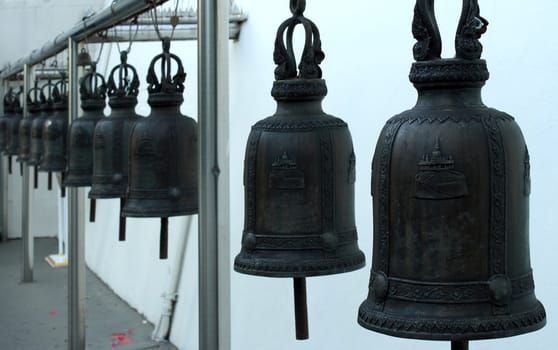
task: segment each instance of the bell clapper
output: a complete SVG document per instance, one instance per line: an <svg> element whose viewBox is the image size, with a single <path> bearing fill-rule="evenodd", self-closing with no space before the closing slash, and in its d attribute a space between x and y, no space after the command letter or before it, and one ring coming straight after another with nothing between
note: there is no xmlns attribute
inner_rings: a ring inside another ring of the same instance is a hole
<svg viewBox="0 0 558 350"><path fill-rule="evenodd" d="M89 222L95 222L96 210L96 199L92 198L90 200L90 209Z"/></svg>
<svg viewBox="0 0 558 350"><path fill-rule="evenodd" d="M12 158L10 155L8 158L8 174L10 174L11 176L12 172Z"/></svg>
<svg viewBox="0 0 558 350"><path fill-rule="evenodd" d="M48 189L49 191L52 190L52 173L50 172L48 172Z"/></svg>
<svg viewBox="0 0 558 350"><path fill-rule="evenodd" d="M23 176L23 162L20 162L20 176Z"/></svg>
<svg viewBox="0 0 558 350"><path fill-rule="evenodd" d="M167 259L168 257L168 217L162 217L161 220L160 242L160 254L159 258L162 259Z"/></svg>
<svg viewBox="0 0 558 350"><path fill-rule="evenodd" d="M60 181L61 196L63 199L66 195L66 189L64 185L65 172L61 172L61 183Z"/></svg>
<svg viewBox="0 0 558 350"><path fill-rule="evenodd" d="M34 189L37 189L38 187L38 168L36 165L34 168Z"/></svg>
<svg viewBox="0 0 558 350"><path fill-rule="evenodd" d="M469 350L469 344L467 340L464 340L460 341L451 341L451 350Z"/></svg>
<svg viewBox="0 0 558 350"><path fill-rule="evenodd" d="M295 316L296 338L298 340L305 340L309 338L308 325L307 301L306 288L306 278L294 278L293 282L294 290Z"/></svg>
<svg viewBox="0 0 558 350"><path fill-rule="evenodd" d="M120 202L120 212L119 231L119 241L125 241L126 237L126 217L122 216L122 208L124 208L126 201L125 197L121 197Z"/></svg>

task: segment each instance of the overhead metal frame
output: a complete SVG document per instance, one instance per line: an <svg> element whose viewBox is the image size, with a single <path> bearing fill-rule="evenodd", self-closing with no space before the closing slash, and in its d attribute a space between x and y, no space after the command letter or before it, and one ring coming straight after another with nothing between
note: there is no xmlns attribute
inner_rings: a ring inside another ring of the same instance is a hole
<svg viewBox="0 0 558 350"><path fill-rule="evenodd" d="M175 28L173 40L198 40L200 97L198 101L198 108L200 127L200 178L199 182L200 196L199 296L200 350L230 350L230 304L229 207L228 124L228 39L237 39L240 31L240 23L246 20L246 15L239 11L233 0L198 0L198 15L182 19L178 24L187 26ZM122 33L125 29L118 24L149 10L155 3L157 7L169 0L115 0L109 7L83 21L25 57L2 69L0 79L6 80L24 70L28 87L30 74L29 68L68 48L70 77L69 121L77 114L77 68L74 63L77 53L77 43L86 39L90 42L100 41L107 42L130 40ZM70 190L69 241L70 248L69 265L69 302L68 349L73 350L85 350L85 282L84 233L79 231L79 197L77 191ZM23 190L24 209L27 213L22 219L22 227L29 231L29 184ZM158 37L145 28L139 29L135 41L159 41ZM115 26L114 35L107 34L102 38L97 33ZM29 251L31 258L34 252L31 244ZM6 216L1 224L6 228ZM145 25L140 17L138 25ZM32 280L32 260L30 271Z"/></svg>

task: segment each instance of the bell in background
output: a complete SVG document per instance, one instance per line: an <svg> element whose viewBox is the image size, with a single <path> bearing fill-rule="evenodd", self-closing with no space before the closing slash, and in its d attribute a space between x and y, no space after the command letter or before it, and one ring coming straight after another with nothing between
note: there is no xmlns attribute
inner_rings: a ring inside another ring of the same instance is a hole
<svg viewBox="0 0 558 350"><path fill-rule="evenodd" d="M19 127L19 151L17 161L20 161L21 166L29 161L31 149L31 129L33 121L41 112L41 105L40 96L41 90L38 86L38 81L35 81L35 86L28 91L26 96L28 108L28 116L21 119Z"/></svg>
<svg viewBox="0 0 558 350"><path fill-rule="evenodd" d="M94 136L94 153L92 185L88 196L91 200L94 208L93 199L120 198L121 209L124 205L128 181L129 145L132 126L141 118L135 113L139 84L139 80L136 69L131 65L127 63L127 51L122 51L120 57L121 63L112 69L107 82L107 91L111 112L109 116L100 120L95 127ZM119 231L119 240L125 240L125 219L120 216Z"/></svg>
<svg viewBox="0 0 558 350"><path fill-rule="evenodd" d="M453 349L467 349L469 340L507 337L537 330L545 325L545 310L535 296L529 251L529 221L530 169L529 154L519 127L510 115L485 106L481 99L481 88L489 76L485 60L481 60L482 46L477 39L486 31L487 21L480 16L477 0L465 1L455 40L456 59L440 59L441 41L433 11L433 0L419 1L416 5L412 31L417 41L414 50L416 62L412 65L410 79L418 91L418 100L415 107L389 120L380 135L373 160L372 183L374 226L373 260L368 297L359 308L358 321L365 328L390 335L410 338L452 341Z"/></svg>
<svg viewBox="0 0 558 350"><path fill-rule="evenodd" d="M61 182L61 197L65 196L64 180L66 167L66 147L68 124L68 82L63 74L62 79L57 82L53 90L53 114L47 118L44 122L42 139L44 147L43 154L38 170L42 172L49 172L49 182L50 184L53 172L61 172L62 181Z"/></svg>
<svg viewBox="0 0 558 350"><path fill-rule="evenodd" d="M83 115L72 122L69 128L68 137L67 160L67 170L64 185L67 187L83 187L92 185L93 167L93 151L94 133L96 125L104 116L103 111L106 105L105 101L106 97L106 86L104 77L100 74L96 72L96 65L92 63L90 72L81 79L80 84L81 107L83 111ZM91 200L90 213L90 221L93 222L95 218L95 200Z"/></svg>
<svg viewBox="0 0 558 350"><path fill-rule="evenodd" d="M322 109L322 101L328 91L319 65L324 58L318 29L312 22L303 16L306 1L292 1L290 6L293 17L285 21L279 28L275 43L274 59L277 66L271 94L277 102L277 109L274 115L260 121L253 126L247 143L244 172L245 202L245 224L242 240L242 249L235 259L234 268L237 272L268 277L294 277L296 339L308 339L305 277L349 272L364 267L365 255L358 249L354 207L355 157L351 136L347 125L343 120L324 113ZM297 24L302 24L307 35L298 72L293 51L293 32ZM287 45L282 41L286 31Z"/></svg>
<svg viewBox="0 0 558 350"><path fill-rule="evenodd" d="M3 100L4 114L0 119L0 152L4 153L6 150L8 141L7 136L8 122L12 116L13 112L13 106L12 108L13 103L14 95L12 86L5 95Z"/></svg>
<svg viewBox="0 0 558 350"><path fill-rule="evenodd" d="M27 163L31 166L34 166L34 189L38 188L38 168L42 161L44 151L43 138L43 128L46 119L53 115L53 94L55 85L49 78L48 82L41 87L40 102L40 109L41 113L36 117L34 119L31 126L31 144L30 157ZM48 183L48 189L51 190L52 186L52 178L49 176Z"/></svg>
<svg viewBox="0 0 558 350"><path fill-rule="evenodd" d="M160 248L160 259L167 259L168 231L168 217L173 216L194 214L198 212L198 135L197 124L193 119L180 114L180 107L183 101L184 82L186 76L181 60L175 55L170 53L170 39L166 38L163 41L163 53L154 57L149 67L147 79L149 96L148 101L152 111L149 116L137 122L133 129L130 144L130 176L126 202L121 215L128 217L161 217ZM161 75L159 79L155 72L155 66L159 61ZM176 74L172 75L171 68L174 64L176 62Z"/></svg>
<svg viewBox="0 0 558 350"><path fill-rule="evenodd" d="M6 140L7 138L6 148L4 152L8 157L9 171L10 175L12 172L12 156L17 156L19 151L19 124L22 119L23 115L23 110L21 104L21 96L23 92L23 87L20 87L19 91L13 95L11 110L12 114L7 120L6 129Z"/></svg>

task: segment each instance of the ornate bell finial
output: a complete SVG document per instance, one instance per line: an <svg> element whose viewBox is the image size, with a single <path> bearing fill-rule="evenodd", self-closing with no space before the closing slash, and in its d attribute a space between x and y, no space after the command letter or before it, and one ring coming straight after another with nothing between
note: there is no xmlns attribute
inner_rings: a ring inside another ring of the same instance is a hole
<svg viewBox="0 0 558 350"><path fill-rule="evenodd" d="M412 28L412 32L414 37L417 41L413 48L414 58L418 61L426 61L441 58L442 45L441 38L434 12L434 0L417 0L415 7ZM486 31L488 21L480 16L480 11L477 0L464 0L461 16L455 38L456 59L480 59L482 52L482 45L478 40Z"/></svg>
<svg viewBox="0 0 558 350"><path fill-rule="evenodd" d="M148 89L149 96L148 103L152 106L159 105L180 104L183 102L184 83L186 78L186 74L182 62L179 57L170 52L170 38L164 38L162 41L163 53L158 55L153 58L150 64L147 77ZM173 76L171 70L173 60L178 68ZM160 78L158 78L155 69L157 62L160 66Z"/></svg>
<svg viewBox="0 0 558 350"><path fill-rule="evenodd" d="M83 110L96 109L102 109L105 107L106 91L107 89L104 77L100 74L96 72L96 63L91 63L91 71L82 78L80 82L80 90L81 106Z"/></svg>
<svg viewBox="0 0 558 350"><path fill-rule="evenodd" d="M277 32L273 57L276 64L272 95L277 102L277 109L275 114L258 122L252 127L247 146L244 172L245 200L245 223L242 239L242 249L235 259L234 266L235 271L247 274L271 277L293 277L296 339L308 339L308 322L306 300L306 277L348 272L364 267L364 256L358 247L354 210L355 159L351 137L347 125L343 120L324 113L321 102L328 91L319 65L324 58L318 29L312 22L303 16L306 1L291 0L290 5L292 17L281 24ZM307 34L300 64L297 66L293 49L293 35L295 27L300 24Z"/></svg>
<svg viewBox="0 0 558 350"><path fill-rule="evenodd" d="M275 80L272 91L272 96L277 100L299 98L305 99L311 97L321 98L327 94L327 89L325 81L321 80L322 76L322 72L319 66L325 57L321 47L320 35L317 26L303 15L306 5L306 0L291 0L290 7L293 16L282 23L278 29L275 41L275 47L273 56L274 61L277 66L275 70ZM293 48L293 40L294 28L300 24L303 26L306 34L306 40L303 50L302 57L297 70L296 60ZM284 40L286 31L286 45Z"/></svg>
<svg viewBox="0 0 558 350"><path fill-rule="evenodd" d="M111 70L107 84L107 93L109 97L109 103L111 107L119 105L123 103L128 104L132 103L137 105L137 96L139 92L139 78L135 67L127 63L127 59L128 51L122 51L120 55L121 63Z"/></svg>

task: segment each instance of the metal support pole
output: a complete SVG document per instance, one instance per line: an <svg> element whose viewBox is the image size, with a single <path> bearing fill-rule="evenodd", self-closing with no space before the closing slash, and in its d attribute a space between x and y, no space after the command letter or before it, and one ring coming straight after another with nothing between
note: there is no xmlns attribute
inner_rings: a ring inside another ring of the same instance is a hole
<svg viewBox="0 0 558 350"><path fill-rule="evenodd" d="M68 267L68 350L85 350L86 346L85 339L85 263L84 257L85 253L84 237L84 233L79 224L79 219L78 215L83 212L83 203L79 200L77 187L70 187L68 192L68 244L69 248ZM70 124L77 116L78 112L78 74L76 62L78 50L77 43L71 36L68 40L69 64L69 98L68 119Z"/></svg>
<svg viewBox="0 0 558 350"><path fill-rule="evenodd" d="M7 189L5 185L4 172L5 172L4 161L3 157L0 154L0 240L7 240L7 217L5 214L5 203L7 195ZM7 90L5 87L6 85L6 80L2 80L2 82L0 85L0 98L4 99L3 98ZM0 103L0 115L4 115L4 110L3 103Z"/></svg>
<svg viewBox="0 0 558 350"><path fill-rule="evenodd" d="M33 282L34 247L34 240L30 228L30 215L31 211L30 200L30 180L29 167L24 165L23 169L22 190L22 214L21 218L22 246L22 282L26 283ZM23 104L24 118L29 118L28 109L28 105L26 95L30 88L30 68L28 64L24 64L24 90Z"/></svg>
<svg viewBox="0 0 558 350"><path fill-rule="evenodd" d="M208 350L230 350L230 255L229 232L229 171L227 151L229 134L228 129L228 74L229 0L198 0L198 71L198 108L200 137L199 172L199 332L199 349Z"/></svg>

